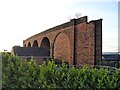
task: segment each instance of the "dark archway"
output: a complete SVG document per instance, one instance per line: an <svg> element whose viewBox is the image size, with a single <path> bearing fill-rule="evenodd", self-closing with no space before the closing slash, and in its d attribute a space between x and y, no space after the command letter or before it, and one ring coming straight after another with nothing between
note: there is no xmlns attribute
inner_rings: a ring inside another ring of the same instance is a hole
<svg viewBox="0 0 120 90"><path fill-rule="evenodd" d="M29 47L31 47L31 43L29 41L28 46Z"/></svg>
<svg viewBox="0 0 120 90"><path fill-rule="evenodd" d="M36 39L33 43L33 47L38 47L38 43Z"/></svg>
<svg viewBox="0 0 120 90"><path fill-rule="evenodd" d="M48 38L46 37L44 37L41 42L41 47L45 48L46 50L50 52L50 42Z"/></svg>
<svg viewBox="0 0 120 90"><path fill-rule="evenodd" d="M23 46L26 47L26 44Z"/></svg>

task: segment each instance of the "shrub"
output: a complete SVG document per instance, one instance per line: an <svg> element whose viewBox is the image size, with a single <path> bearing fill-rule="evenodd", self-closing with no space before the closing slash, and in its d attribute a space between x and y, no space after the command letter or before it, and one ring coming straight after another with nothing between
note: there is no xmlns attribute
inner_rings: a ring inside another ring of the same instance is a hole
<svg viewBox="0 0 120 90"><path fill-rule="evenodd" d="M3 87L8 88L33 88L37 86L37 80L39 69L38 65L31 59L31 61L27 62L29 61L24 61L20 59L16 56L11 55L13 54L10 55L6 53L2 53L2 60L3 66L2 64L2 69L3 73L2 71L3 81L2 79L3 83L2 82L3 86Z"/></svg>
<svg viewBox="0 0 120 90"><path fill-rule="evenodd" d="M69 89L69 88L74 90L75 89L91 89L89 90L98 89L107 89L111 88L118 89L120 86L120 69L117 70L113 72L114 71L110 71L108 75L107 70L102 68L100 69L93 68L91 69L86 65L82 68L75 68L74 66L70 68L67 68L67 65L63 62L61 66L59 68L54 62L54 60L48 62L47 66L45 61L41 66L38 66L34 60L32 58L30 61L24 60L21 59L16 56L11 55L13 54L2 53L2 71L3 71L2 75L3 77L2 84L4 88L43 88L48 88L46 89L53 88L60 88Z"/></svg>

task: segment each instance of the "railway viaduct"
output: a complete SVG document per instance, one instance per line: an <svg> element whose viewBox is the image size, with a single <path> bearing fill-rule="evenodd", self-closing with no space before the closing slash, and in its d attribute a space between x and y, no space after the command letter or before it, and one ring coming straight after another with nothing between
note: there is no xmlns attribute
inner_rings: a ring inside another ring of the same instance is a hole
<svg viewBox="0 0 120 90"><path fill-rule="evenodd" d="M26 47L43 47L50 52L50 58L52 58L55 60L60 60L64 59L70 65L77 65L79 66L87 64L90 65L94 65L98 64L102 57L102 19L94 20L93 20L89 22L87 20L87 16L85 16L77 19L73 19L68 22L57 26L49 29L47 30L32 36L23 41L23 46Z"/></svg>

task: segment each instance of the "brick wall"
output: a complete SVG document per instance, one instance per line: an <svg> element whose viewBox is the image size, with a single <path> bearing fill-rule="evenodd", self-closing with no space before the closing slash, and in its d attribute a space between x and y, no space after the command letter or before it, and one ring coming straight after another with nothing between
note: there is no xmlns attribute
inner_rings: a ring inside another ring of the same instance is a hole
<svg viewBox="0 0 120 90"><path fill-rule="evenodd" d="M91 23L87 24L86 22L81 24L80 24L76 26L76 33L77 31L76 36L76 55L77 63L78 65L82 65L87 64L94 65L94 32L93 34L94 30L94 25Z"/></svg>
<svg viewBox="0 0 120 90"><path fill-rule="evenodd" d="M94 21L87 22L87 16L72 20L71 21L57 26L49 29L43 32L42 32L30 37L27 39L23 41L23 45L26 46L24 45L28 46L28 43L31 43L31 46L33 46L33 43L36 39L38 43L38 47L43 46L42 43L43 39L46 38L50 41L49 42L50 57L56 59L56 60L63 59L71 65L75 64L79 66L87 64L92 65L97 64L96 62L101 60L102 48L102 19L98 20L94 20ZM45 46L46 48L48 44L44 44Z"/></svg>

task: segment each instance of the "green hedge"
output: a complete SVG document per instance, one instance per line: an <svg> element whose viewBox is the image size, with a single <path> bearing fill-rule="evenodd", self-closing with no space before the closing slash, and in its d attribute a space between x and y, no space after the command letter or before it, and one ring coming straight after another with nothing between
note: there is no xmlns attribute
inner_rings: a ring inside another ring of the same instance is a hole
<svg viewBox="0 0 120 90"><path fill-rule="evenodd" d="M118 89L120 86L120 69L117 70L113 72L114 71L110 71L108 75L107 70L102 68L98 70L99 69L94 68L90 69L86 64L83 68L78 69L74 67L68 68L67 69L67 65L64 63L63 62L61 67L57 67L57 65L55 65L54 61L49 61L47 66L45 62L40 66L37 65L34 60L26 61L18 58L17 56L9 55L6 53L2 53L2 68L3 72L2 83L3 88L44 88L48 89L49 88L53 88L76 89L80 88L83 89L91 89L89 90L98 89L102 89L102 88L106 89L111 88Z"/></svg>

